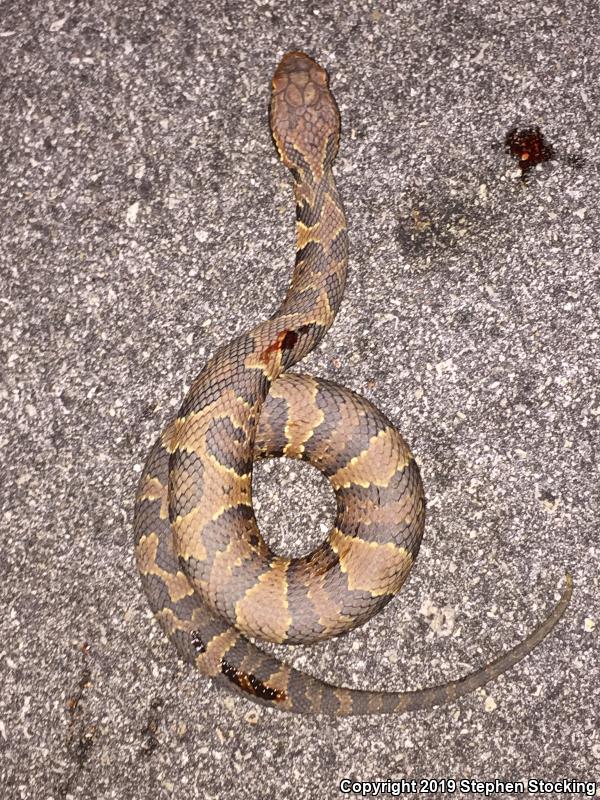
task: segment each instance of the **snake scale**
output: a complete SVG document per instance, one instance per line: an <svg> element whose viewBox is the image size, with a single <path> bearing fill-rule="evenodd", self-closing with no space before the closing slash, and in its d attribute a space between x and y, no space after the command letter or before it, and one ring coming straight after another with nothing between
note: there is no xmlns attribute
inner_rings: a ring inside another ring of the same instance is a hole
<svg viewBox="0 0 600 800"><path fill-rule="evenodd" d="M252 644L247 637L288 644L316 642L359 626L389 602L402 585L418 553L424 527L425 502L419 470L406 443L389 420L366 400L332 382L286 371L309 353L323 338L338 311L346 281L348 245L345 215L331 170L339 145L340 116L324 69L304 53L291 51L283 57L273 77L270 112L271 130L281 161L292 173L296 206L296 261L287 295L274 315L220 348L193 382L177 416L166 427L149 454L138 486L134 524L137 564L153 613L181 656L205 674L253 701L291 712L337 716L412 711L446 703L476 689L516 664L548 634L568 606L572 585L570 575L560 601L545 620L525 640L482 669L441 686L404 692L347 689L329 684L291 668ZM291 559L274 554L261 535L253 512L251 492L252 466L256 458L282 456L305 460L327 475L337 498L337 516L327 540L307 556Z"/></svg>

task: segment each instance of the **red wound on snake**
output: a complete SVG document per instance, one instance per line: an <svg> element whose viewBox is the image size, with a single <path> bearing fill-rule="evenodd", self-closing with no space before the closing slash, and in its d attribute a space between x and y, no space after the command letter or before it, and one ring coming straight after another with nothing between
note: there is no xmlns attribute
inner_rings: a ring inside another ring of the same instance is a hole
<svg viewBox="0 0 600 800"><path fill-rule="evenodd" d="M233 683L246 693L250 694L264 700L275 702L284 702L287 698L287 694L282 690L273 689L253 675L238 670L223 659L221 663L221 672Z"/></svg>
<svg viewBox="0 0 600 800"><path fill-rule="evenodd" d="M275 341L268 345L262 353L261 356L265 361L269 360L270 356L279 351L288 350L292 349L298 341L298 334L292 330L285 330L280 333Z"/></svg>
<svg viewBox="0 0 600 800"><path fill-rule="evenodd" d="M287 695L285 691L272 688L252 674L241 671L237 669L224 659L221 659L220 669L222 674L230 681L244 692L264 700L275 702L283 702L287 699ZM206 652L206 647L198 631L191 633L191 642L198 655Z"/></svg>
<svg viewBox="0 0 600 800"><path fill-rule="evenodd" d="M288 350L292 349L298 340L298 334L294 331L289 330L285 332L285 335L281 344L281 350Z"/></svg>

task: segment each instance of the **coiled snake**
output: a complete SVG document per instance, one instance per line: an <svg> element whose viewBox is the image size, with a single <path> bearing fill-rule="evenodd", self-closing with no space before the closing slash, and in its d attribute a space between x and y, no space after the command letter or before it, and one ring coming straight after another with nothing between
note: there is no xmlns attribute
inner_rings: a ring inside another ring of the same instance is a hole
<svg viewBox="0 0 600 800"><path fill-rule="evenodd" d="M571 592L570 576L559 604L526 640L487 666L442 686L407 692L363 691L333 686L292 669L248 642L248 636L279 643L310 643L334 636L361 624L389 602L402 585L418 553L424 525L424 496L418 468L407 446L390 421L365 399L332 383L301 374L282 374L320 343L336 315L344 291L348 253L346 220L331 169L338 149L340 119L325 70L301 51L285 54L273 77L270 115L272 134L281 159L293 176L297 216L295 265L287 295L274 315L220 348L194 381L177 416L167 426L149 454L139 483L134 521L137 562L145 591L158 621L182 657L213 678L257 702L293 712L347 715L412 711L447 702L478 688L519 661L547 635L568 606ZM291 560L274 554L260 535L253 511L251 493L252 465L255 459L282 455L308 461L328 476L337 498L337 517L327 540L308 556Z"/></svg>

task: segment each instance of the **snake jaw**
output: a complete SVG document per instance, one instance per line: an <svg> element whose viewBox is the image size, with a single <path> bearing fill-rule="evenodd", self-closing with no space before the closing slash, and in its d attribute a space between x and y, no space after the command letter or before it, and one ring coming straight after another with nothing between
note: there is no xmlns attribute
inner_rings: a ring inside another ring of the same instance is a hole
<svg viewBox="0 0 600 800"><path fill-rule="evenodd" d="M293 173L297 181L311 177L317 181L321 179L325 170L331 166L337 152L340 127L340 116L334 98L330 91L327 72L304 52L294 51L284 55L275 72L272 82L272 91L270 113L272 135L281 160Z"/></svg>

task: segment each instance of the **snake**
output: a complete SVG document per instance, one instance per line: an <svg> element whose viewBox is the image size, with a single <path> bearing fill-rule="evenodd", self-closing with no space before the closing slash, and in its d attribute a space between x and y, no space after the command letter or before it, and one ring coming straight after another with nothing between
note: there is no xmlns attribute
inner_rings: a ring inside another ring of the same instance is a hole
<svg viewBox="0 0 600 800"><path fill-rule="evenodd" d="M569 573L559 602L527 638L483 667L442 685L408 691L347 688L334 685L296 669L260 648L253 640L284 644L310 644L344 633L366 622L398 593L417 557L426 521L424 489L415 457L391 421L365 398L330 381L288 370L317 346L334 321L344 292L348 263L348 235L345 214L332 169L340 141L340 116L326 70L302 51L286 52L271 79L270 130L281 161L291 174L296 207L296 260L287 292L276 313L219 347L193 381L176 416L166 424L142 468L135 501L134 528L136 561L144 591L156 619L182 659L219 684L259 704L292 713L337 716L412 712L447 703L474 691L516 664L544 639L567 609L573 589ZM252 471L255 460L282 456L305 461L320 470L330 482L336 497L336 516L327 538L308 555L289 559L272 551L259 530L252 503Z"/></svg>

